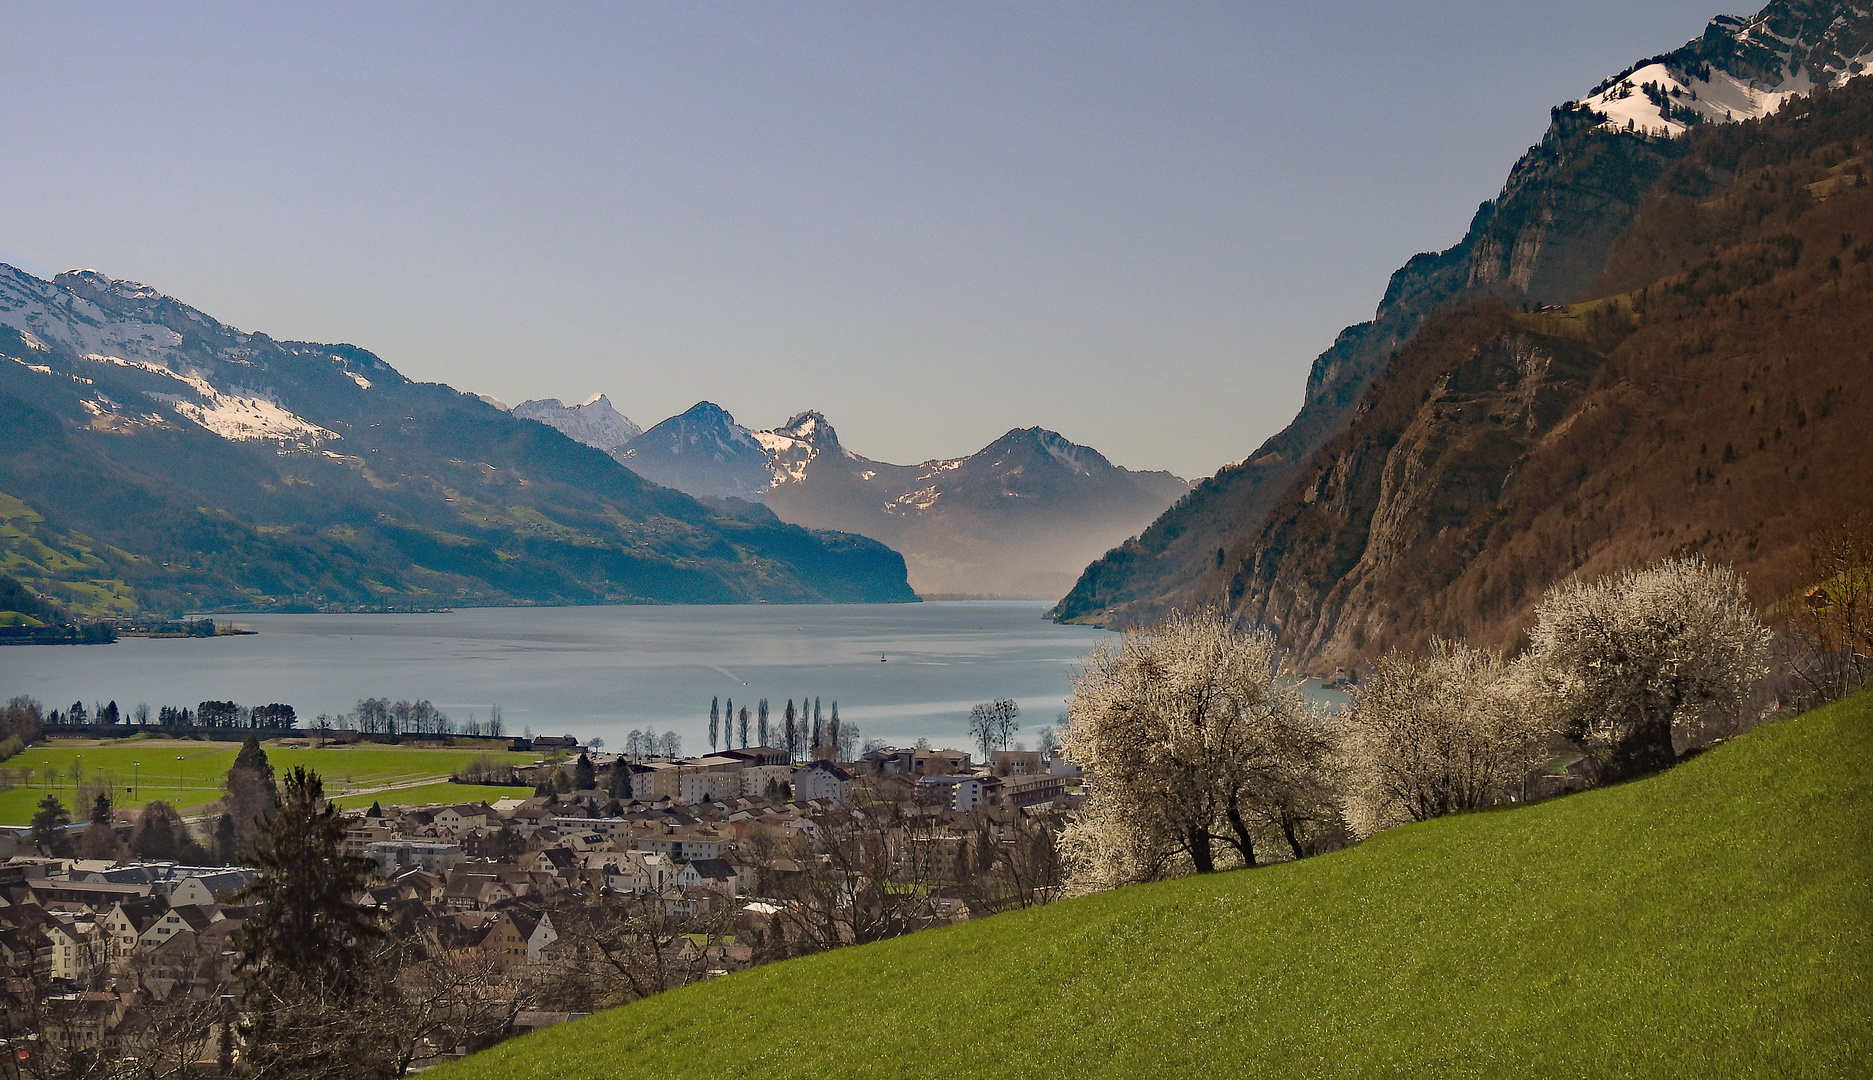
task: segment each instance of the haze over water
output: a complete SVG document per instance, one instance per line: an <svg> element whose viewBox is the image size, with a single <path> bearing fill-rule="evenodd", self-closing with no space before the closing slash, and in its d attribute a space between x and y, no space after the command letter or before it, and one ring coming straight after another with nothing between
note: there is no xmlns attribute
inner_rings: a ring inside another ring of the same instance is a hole
<svg viewBox="0 0 1873 1080"><path fill-rule="evenodd" d="M1008 696L1021 704L1022 735L1057 721L1074 674L1098 641L1118 639L1109 631L1047 623L1041 601L944 601L896 605L489 608L425 614L240 615L227 618L258 631L256 635L199 640L125 638L109 646L37 646L0 649L0 694L29 693L50 708L115 700L125 710L230 698L246 705L283 702L295 705L303 725L320 713L349 712L360 698L428 699L458 722L500 705L508 734L573 734L618 748L631 728L678 731L688 754L706 750L710 697L732 698L737 710L766 696L777 724L787 699L818 696L827 709L836 699L844 722L859 724L862 736L907 744L924 735L939 745L967 746L967 711L977 702Z"/></svg>

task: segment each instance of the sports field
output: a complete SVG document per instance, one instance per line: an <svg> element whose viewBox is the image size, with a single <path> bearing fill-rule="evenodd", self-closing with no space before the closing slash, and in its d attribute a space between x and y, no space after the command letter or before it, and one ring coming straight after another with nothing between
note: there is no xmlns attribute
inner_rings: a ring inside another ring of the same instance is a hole
<svg viewBox="0 0 1873 1080"><path fill-rule="evenodd" d="M24 825L30 822L35 806L49 792L57 794L80 820L88 809L74 806L78 786L105 779L118 809L129 809L161 798L184 812L220 797L222 780L239 751L239 743L134 738L122 740L53 740L32 746L0 765L0 777L12 786L0 793L0 825ZM450 775L478 758L488 755L503 764L527 764L540 759L538 754L468 748L432 749L373 744L331 745L315 749L265 744L264 748L277 773L301 765L322 775L328 795L356 797L340 799L341 805L369 805L374 797L388 804L499 797L498 793L531 790L447 785ZM504 741L490 741L489 747L504 747ZM478 794L454 794L455 788Z"/></svg>

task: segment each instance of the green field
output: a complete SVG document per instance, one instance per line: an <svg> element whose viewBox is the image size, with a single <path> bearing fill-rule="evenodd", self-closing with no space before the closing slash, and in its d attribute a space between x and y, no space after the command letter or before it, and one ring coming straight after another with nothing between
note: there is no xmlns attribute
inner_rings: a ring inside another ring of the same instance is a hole
<svg viewBox="0 0 1873 1080"><path fill-rule="evenodd" d="M434 1073L449 1080L545 1075L561 1080L624 1077L1159 1077L1592 1076L1599 1077L1868 1076L1873 1052L1873 695L1756 731L1647 780L1534 805L1395 828L1345 852L1291 864L1133 888L751 970L512 1041Z"/></svg>
<svg viewBox="0 0 1873 1080"><path fill-rule="evenodd" d="M522 786L464 785L444 782L397 789L377 794L360 794L343 796L333 800L346 809L368 808L374 802L420 806L429 804L492 802L504 797L527 798L534 794L534 788Z"/></svg>
<svg viewBox="0 0 1873 1080"><path fill-rule="evenodd" d="M86 780L106 777L118 808L134 808L156 799L166 800L184 811L220 797L220 784L240 748L238 743L183 740L54 740L32 746L0 765L0 773L16 786L0 793L0 825L28 824L38 801L50 790L72 807L75 790L72 765L78 762ZM272 742L263 745L277 773L301 764L322 775L328 795L360 794L367 807L375 796L386 803L433 801L408 797L402 789L435 785L486 752L474 749L426 749L375 744L286 749ZM539 759L536 754L494 751L496 760L509 764L526 764ZM73 807L74 818L82 818L85 812Z"/></svg>

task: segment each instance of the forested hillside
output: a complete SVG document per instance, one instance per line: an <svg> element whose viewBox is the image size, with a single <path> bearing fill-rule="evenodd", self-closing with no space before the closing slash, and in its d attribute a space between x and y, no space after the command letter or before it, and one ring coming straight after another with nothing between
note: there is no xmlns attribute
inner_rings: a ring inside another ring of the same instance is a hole
<svg viewBox="0 0 1873 1080"><path fill-rule="evenodd" d="M357 347L284 342L238 331L145 286L78 271L49 282L0 266L0 569L84 615L202 608L297 609L479 603L911 601L902 558L874 540L783 525L769 516L736 517L638 477L603 453L447 387L409 382L382 360Z"/></svg>
<svg viewBox="0 0 1873 1080"><path fill-rule="evenodd" d="M1293 426L1248 460L1206 482L1141 536L1090 565L1056 616L1115 625L1137 625L1181 605L1220 601L1242 615L1280 625L1293 662L1322 674L1439 635L1513 647L1532 599L1551 582L1694 551L1747 572L1756 601L1767 604L1797 584L1781 571L1811 529L1873 504L1864 469L1867 378L1873 374L1873 192L1865 186L1873 135L1873 89L1857 79L1751 122L1699 125L1678 139L1610 129L1576 108L1557 110L1554 126L1457 249L1416 259L1397 275L1376 323L1350 329L1316 365L1307 404ZM1377 333L1384 340L1362 360L1343 409L1318 394ZM1409 318L1402 297L1423 301ZM1412 289L1443 274L1443 287Z"/></svg>

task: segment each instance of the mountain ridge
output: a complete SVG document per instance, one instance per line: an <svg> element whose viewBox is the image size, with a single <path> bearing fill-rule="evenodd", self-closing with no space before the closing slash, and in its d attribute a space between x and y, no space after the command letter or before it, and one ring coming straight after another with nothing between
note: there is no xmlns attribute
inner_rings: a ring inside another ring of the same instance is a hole
<svg viewBox="0 0 1873 1080"><path fill-rule="evenodd" d="M1113 464L1102 454L1041 427L1014 429L972 454L902 465L868 459L846 448L823 412L804 410L775 428L757 431L741 426L722 408L706 401L653 427L614 455L648 478L704 498L760 502L783 522L871 537L905 554L910 583L920 594L1057 597L1071 584L1074 571L1113 542L1133 534L1190 486L1169 473L1132 471Z"/></svg>
<svg viewBox="0 0 1873 1080"><path fill-rule="evenodd" d="M1175 608L1206 602L1232 602L1222 591L1230 549L1262 526L1298 481L1309 460L1352 422L1357 404L1392 358L1434 314L1489 300L1536 306L1572 303L1591 292L1642 202L1687 150L1683 130L1709 129L1710 122L1680 122L1677 136L1632 130L1590 104L1568 102L1554 108L1546 135L1517 161L1497 198L1482 204L1461 241L1444 251L1415 255L1392 276L1373 320L1347 328L1311 366L1303 405L1295 420L1242 460L1217 472L1139 535L1090 563L1052 615L1059 619L1116 626L1145 625ZM1847 85L1866 62L1840 58L1838 45L1856 48L1873 38L1873 16L1845 5L1777 0L1751 19L1720 18L1700 37L1674 53L1641 62L1597 86L1586 100L1605 99L1650 64L1673 65L1689 80L1716 75L1729 57L1757 82L1787 77L1789 64L1818 63L1834 83ZM1752 37L1818 25L1826 42L1770 50ZM1633 89L1641 101L1675 101L1667 91L1646 91L1643 81Z"/></svg>
<svg viewBox="0 0 1873 1080"><path fill-rule="evenodd" d="M281 341L226 326L151 287L80 270L45 280L5 266L0 273L0 567L82 613L199 609L295 610L470 603L711 602L912 600L900 557L874 541L727 513L642 479L605 454L446 386L411 382L378 357L356 346Z"/></svg>

